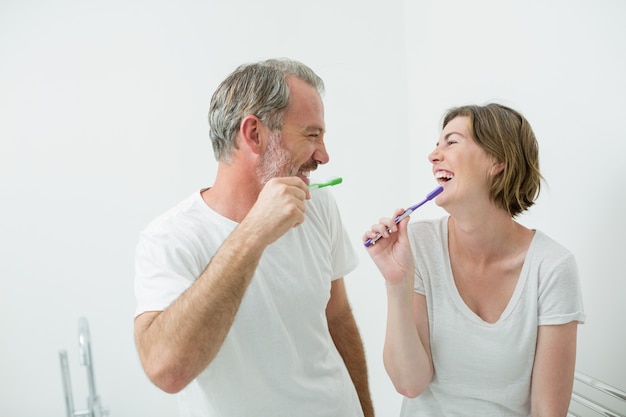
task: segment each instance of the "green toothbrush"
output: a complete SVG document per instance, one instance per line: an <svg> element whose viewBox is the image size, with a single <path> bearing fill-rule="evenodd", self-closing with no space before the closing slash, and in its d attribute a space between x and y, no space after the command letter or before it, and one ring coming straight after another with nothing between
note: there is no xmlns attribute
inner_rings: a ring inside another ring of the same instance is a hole
<svg viewBox="0 0 626 417"><path fill-rule="evenodd" d="M328 182L310 184L308 187L310 189L327 187L328 186L333 186L339 184L343 181L341 177L336 177L326 181Z"/></svg>

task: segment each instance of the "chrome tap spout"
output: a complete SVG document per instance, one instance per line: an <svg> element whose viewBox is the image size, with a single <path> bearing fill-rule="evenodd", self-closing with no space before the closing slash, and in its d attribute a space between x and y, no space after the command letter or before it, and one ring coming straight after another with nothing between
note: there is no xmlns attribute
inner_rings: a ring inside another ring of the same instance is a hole
<svg viewBox="0 0 626 417"><path fill-rule="evenodd" d="M89 394L88 399L89 409L93 409L93 405L97 403L97 397L95 383L95 378L93 368L93 364L91 352L91 341L87 319L85 317L81 317L78 322L79 355L81 365L85 366L87 371L88 384Z"/></svg>
<svg viewBox="0 0 626 417"><path fill-rule="evenodd" d="M67 353L67 350L60 350L59 353L63 383L64 394L67 414L67 417L74 417L74 406L71 383Z"/></svg>
<svg viewBox="0 0 626 417"><path fill-rule="evenodd" d="M81 317L78 322L79 355L81 365L85 366L87 371L88 387L87 409L78 411L75 411L72 392L67 354L65 350L59 352L63 382L64 393L67 412L67 417L104 417L108 415L108 410L102 407L100 400L96 392L93 360L91 352L91 341L87 319L85 317Z"/></svg>

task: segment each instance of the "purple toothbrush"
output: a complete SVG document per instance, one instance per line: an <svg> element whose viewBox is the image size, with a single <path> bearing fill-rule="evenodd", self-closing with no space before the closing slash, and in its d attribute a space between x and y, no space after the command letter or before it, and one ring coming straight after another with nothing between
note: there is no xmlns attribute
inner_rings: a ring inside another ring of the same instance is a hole
<svg viewBox="0 0 626 417"><path fill-rule="evenodd" d="M414 211L421 206L427 202L431 200L441 193L445 189L441 186L439 186L429 193L424 200L406 209L401 215L397 216L394 221L396 224L398 223L408 216ZM368 247L375 244L377 240L378 240L383 236L379 233L377 233L377 237L371 238L364 242L364 246Z"/></svg>

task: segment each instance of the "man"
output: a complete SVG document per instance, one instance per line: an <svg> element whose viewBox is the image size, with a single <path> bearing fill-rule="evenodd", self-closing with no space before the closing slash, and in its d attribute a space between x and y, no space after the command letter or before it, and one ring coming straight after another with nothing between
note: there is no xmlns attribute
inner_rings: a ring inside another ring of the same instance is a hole
<svg viewBox="0 0 626 417"><path fill-rule="evenodd" d="M214 92L209 112L210 134L219 169L213 186L199 191L151 223L141 235L137 248L135 286L138 303L135 324L135 339L142 365L152 382L168 393L179 393L181 416L313 416L342 417L373 416L362 343L346 295L343 276L355 268L357 261L342 224L336 204L327 189L308 190L309 174L330 159L324 145L323 81L308 67L293 60L269 60L238 67Z"/></svg>

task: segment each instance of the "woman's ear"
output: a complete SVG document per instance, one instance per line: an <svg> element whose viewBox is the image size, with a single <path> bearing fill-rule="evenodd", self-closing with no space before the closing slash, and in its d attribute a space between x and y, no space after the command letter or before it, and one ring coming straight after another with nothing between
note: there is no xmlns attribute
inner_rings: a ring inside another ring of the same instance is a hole
<svg viewBox="0 0 626 417"><path fill-rule="evenodd" d="M261 138L261 134L264 127L262 123L258 117L254 115L249 115L244 117L240 126L240 135L242 143L242 146L246 146L251 151L256 154L260 154L262 152L263 142Z"/></svg>
<svg viewBox="0 0 626 417"><path fill-rule="evenodd" d="M501 162L495 161L492 165L490 172L494 177L498 175L503 172L505 167L505 163L503 162Z"/></svg>

